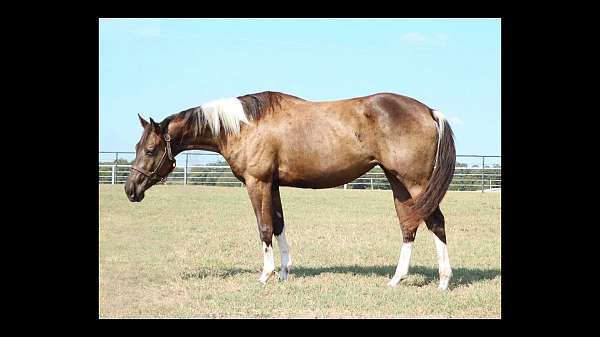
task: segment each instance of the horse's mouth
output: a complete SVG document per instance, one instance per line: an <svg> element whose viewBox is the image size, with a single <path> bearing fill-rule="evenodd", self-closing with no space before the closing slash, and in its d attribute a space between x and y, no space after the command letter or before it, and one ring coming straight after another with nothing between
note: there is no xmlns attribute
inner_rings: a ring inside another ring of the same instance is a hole
<svg viewBox="0 0 600 337"><path fill-rule="evenodd" d="M129 201L134 202L141 202L144 198L144 194L143 192L141 193L136 195L135 193L127 194Z"/></svg>

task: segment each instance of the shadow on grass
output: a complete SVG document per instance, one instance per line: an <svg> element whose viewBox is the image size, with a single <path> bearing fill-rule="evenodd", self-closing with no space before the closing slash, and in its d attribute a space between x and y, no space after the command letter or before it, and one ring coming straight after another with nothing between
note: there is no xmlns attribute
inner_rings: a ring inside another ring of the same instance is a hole
<svg viewBox="0 0 600 337"><path fill-rule="evenodd" d="M306 277L315 276L324 273L345 273L355 275L372 275L383 276L391 278L395 271L396 265L380 266L364 266L350 265L348 266L316 267L298 267L293 269L292 273L299 277ZM462 267L453 268L453 276L451 282L453 286L462 285L466 285L482 281L491 280L501 275L500 269L460 268ZM410 276L417 276L422 280L418 282L409 282L414 286L423 286L431 283L435 283L439 282L438 271L437 267L411 266L409 270L409 278L405 281L410 281Z"/></svg>
<svg viewBox="0 0 600 337"><path fill-rule="evenodd" d="M261 273L257 270L248 269L244 268L223 268L217 269L203 268L193 272L182 272L180 277L184 280L193 279L202 279L208 277L212 277L225 278L234 276L239 274L254 273Z"/></svg>
<svg viewBox="0 0 600 337"><path fill-rule="evenodd" d="M392 265L384 266L367 266L349 265L347 266L313 267L294 266L292 272L293 277L313 277L325 273L351 274L354 275L371 275L384 276L390 278L393 276L396 266ZM451 286L466 285L478 282L494 279L502 274L500 269L490 269L468 268L457 267L453 269L453 276L451 282ZM235 268L213 269L204 268L195 272L185 272L180 276L185 280L196 278L215 277L226 278L241 274L254 274L259 275L260 271L246 268ZM409 279L404 281L410 281L410 276L417 276L421 280L417 282L408 282L412 285L419 286L424 286L433 283L437 283L439 280L437 267L411 266L409 270Z"/></svg>

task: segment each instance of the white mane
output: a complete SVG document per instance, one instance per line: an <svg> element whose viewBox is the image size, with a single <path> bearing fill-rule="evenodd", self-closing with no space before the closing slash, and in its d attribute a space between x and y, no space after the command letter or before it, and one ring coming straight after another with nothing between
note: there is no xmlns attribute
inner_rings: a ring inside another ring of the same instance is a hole
<svg viewBox="0 0 600 337"><path fill-rule="evenodd" d="M240 130L240 123L244 123L249 124L242 105L238 99L234 97L235 98L228 98L211 101L203 104L198 108L196 108L196 113L203 114L204 118L198 118L198 121L203 120L206 125L207 123L216 137L220 134L221 125L227 134L232 133L239 136ZM201 125L198 125L200 130Z"/></svg>

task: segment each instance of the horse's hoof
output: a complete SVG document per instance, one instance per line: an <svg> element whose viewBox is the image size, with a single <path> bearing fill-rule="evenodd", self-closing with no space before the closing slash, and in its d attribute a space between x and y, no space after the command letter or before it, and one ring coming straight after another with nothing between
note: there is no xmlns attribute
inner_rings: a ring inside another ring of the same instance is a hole
<svg viewBox="0 0 600 337"><path fill-rule="evenodd" d="M439 284L438 289L443 291L448 290L449 283L452 276L452 274L448 275L440 275L440 280Z"/></svg>
<svg viewBox="0 0 600 337"><path fill-rule="evenodd" d="M448 289L448 283L440 283L438 287L438 290L443 291L447 291Z"/></svg>
<svg viewBox="0 0 600 337"><path fill-rule="evenodd" d="M408 275L404 275L399 277L397 276L392 277L392 278L387 284L387 286L393 288L397 286L400 282L408 277Z"/></svg>
<svg viewBox="0 0 600 337"><path fill-rule="evenodd" d="M263 284L266 284L270 277L272 276L273 272L269 273L263 273L260 277L258 281Z"/></svg>
<svg viewBox="0 0 600 337"><path fill-rule="evenodd" d="M282 281L287 281L288 278L290 273L291 273L291 266L286 266L288 267L282 267L279 274L279 279Z"/></svg>
<svg viewBox="0 0 600 337"><path fill-rule="evenodd" d="M387 284L387 286L391 288L395 288L398 284L400 280L397 280L393 278L393 279L390 280Z"/></svg>

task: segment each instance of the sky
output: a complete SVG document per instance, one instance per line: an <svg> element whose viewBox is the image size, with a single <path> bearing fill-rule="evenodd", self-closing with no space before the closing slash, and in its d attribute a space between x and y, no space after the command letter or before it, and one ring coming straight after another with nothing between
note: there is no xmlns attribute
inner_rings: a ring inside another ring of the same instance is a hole
<svg viewBox="0 0 600 337"><path fill-rule="evenodd" d="M99 19L99 151L133 151L142 131L137 114L159 121L172 114L217 99L264 91L278 91L315 101L335 100L368 95L380 92L391 92L415 98L430 107L442 111L449 120L455 134L457 154L500 155L501 113L501 19Z"/></svg>

